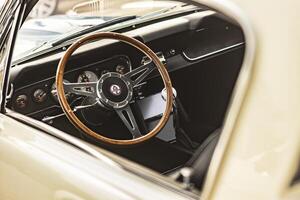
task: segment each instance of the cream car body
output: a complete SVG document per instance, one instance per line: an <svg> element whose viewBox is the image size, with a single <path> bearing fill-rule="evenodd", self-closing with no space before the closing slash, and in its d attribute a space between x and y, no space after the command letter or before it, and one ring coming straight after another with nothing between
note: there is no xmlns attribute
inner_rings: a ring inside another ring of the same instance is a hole
<svg viewBox="0 0 300 200"><path fill-rule="evenodd" d="M300 126L298 120L300 116L300 94L299 89L300 81L298 77L300 73L299 59L300 46L297 41L300 35L299 22L298 22L300 2L292 0L281 2L268 0L262 1L254 1L234 0L230 1L204 0L198 0L197 3L201 3L226 14L236 20L243 28L246 38L246 50L244 63L227 116L222 135L214 156L201 197L184 190L184 188L173 181L95 147L88 145L61 132L45 127L52 135L30 127L22 122L16 121L13 117L32 124L38 122L10 111L6 114L0 114L0 199L14 200L19 199L142 199L231 199L299 199L300 193L299 186L290 187L290 183L298 166L300 147Z"/></svg>

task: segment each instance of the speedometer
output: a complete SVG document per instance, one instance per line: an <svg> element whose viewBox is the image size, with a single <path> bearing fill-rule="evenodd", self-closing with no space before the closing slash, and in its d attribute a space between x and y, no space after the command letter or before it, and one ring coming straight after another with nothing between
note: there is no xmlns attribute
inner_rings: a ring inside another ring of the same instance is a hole
<svg viewBox="0 0 300 200"><path fill-rule="evenodd" d="M79 83L92 82L96 82L98 81L98 77L94 72L88 71L84 71L83 73L79 75L77 82ZM87 91L92 91L93 93L92 89L94 88L88 88L88 87L84 89Z"/></svg>
<svg viewBox="0 0 300 200"><path fill-rule="evenodd" d="M79 75L77 82L79 83L88 82L96 82L98 81L98 77L94 72L88 71L84 71L83 73Z"/></svg>

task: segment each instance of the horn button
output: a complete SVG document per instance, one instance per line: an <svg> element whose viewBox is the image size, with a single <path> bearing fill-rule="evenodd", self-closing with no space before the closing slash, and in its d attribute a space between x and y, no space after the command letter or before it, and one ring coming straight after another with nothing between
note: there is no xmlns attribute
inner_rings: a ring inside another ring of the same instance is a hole
<svg viewBox="0 0 300 200"><path fill-rule="evenodd" d="M133 92L133 88L130 80L122 75L117 73L111 72L103 75L100 79L98 85L98 96L101 102L102 103L107 106L115 109L119 109L124 107L128 105L132 98Z"/></svg>

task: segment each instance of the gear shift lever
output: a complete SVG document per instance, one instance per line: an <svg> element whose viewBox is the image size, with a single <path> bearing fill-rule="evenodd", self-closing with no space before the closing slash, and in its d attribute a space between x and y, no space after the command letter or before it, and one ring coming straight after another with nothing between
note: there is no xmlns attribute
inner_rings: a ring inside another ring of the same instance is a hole
<svg viewBox="0 0 300 200"><path fill-rule="evenodd" d="M172 87L173 93L173 100L174 98L173 105L173 121L174 127L176 134L177 141L187 148L192 149L194 148L194 146L190 138L186 133L182 126L180 125L182 122L186 123L190 122L189 116L188 115L180 101L178 97L177 96L177 92L174 87L173 89ZM165 102L167 95L166 88L164 88L161 93L162 98ZM180 117L184 118L183 119L182 121Z"/></svg>
<svg viewBox="0 0 300 200"><path fill-rule="evenodd" d="M181 103L181 101L177 97L177 93L176 89L172 87L173 95L173 100L174 98L173 105L174 106L178 109L180 113L183 117L186 122L190 122L190 120L188 115L186 111ZM161 93L162 98L165 102L166 100L167 95L166 88L164 88Z"/></svg>

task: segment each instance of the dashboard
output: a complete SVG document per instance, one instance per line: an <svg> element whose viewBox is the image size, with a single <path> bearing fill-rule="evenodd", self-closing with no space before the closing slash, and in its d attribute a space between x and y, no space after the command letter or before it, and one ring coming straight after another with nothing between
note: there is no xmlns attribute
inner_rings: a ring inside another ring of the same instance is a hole
<svg viewBox="0 0 300 200"><path fill-rule="evenodd" d="M57 97L55 83L55 77L50 77L41 81L16 89L12 101L12 107L15 111L30 115L35 115L41 112L46 112L45 108L46 109L60 108ZM106 60L104 60L79 68L81 69L70 70L65 73L64 80L66 82L76 83L87 82L95 82L104 74L110 72L116 72L121 74L125 74L131 70L131 62L128 57L122 55L118 55L120 56L115 56ZM71 94L65 94L70 104L74 102L78 96Z"/></svg>

